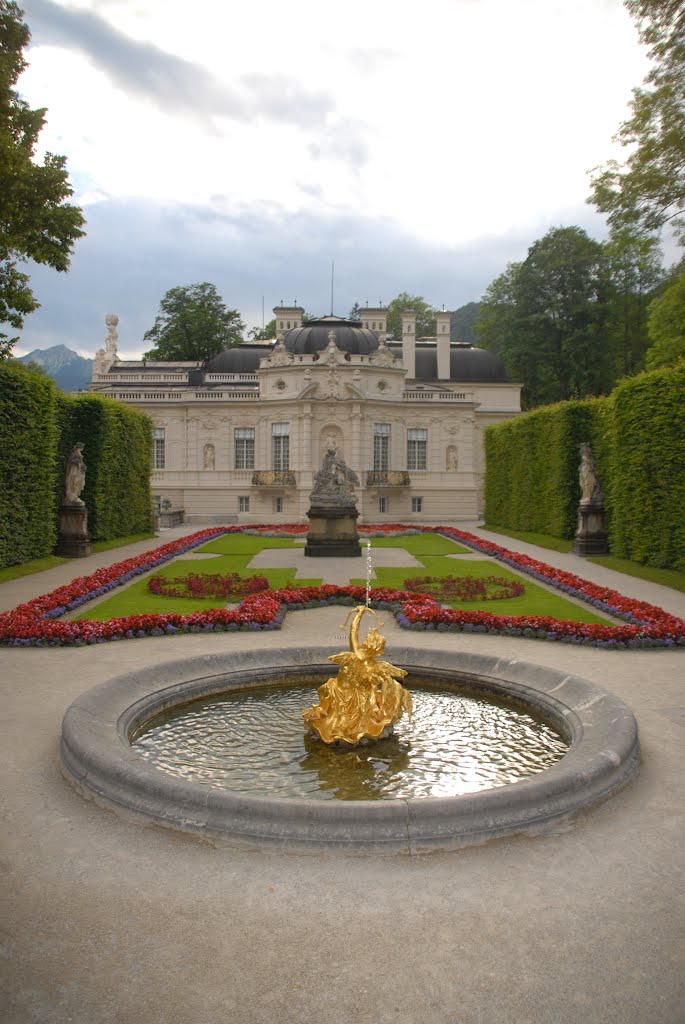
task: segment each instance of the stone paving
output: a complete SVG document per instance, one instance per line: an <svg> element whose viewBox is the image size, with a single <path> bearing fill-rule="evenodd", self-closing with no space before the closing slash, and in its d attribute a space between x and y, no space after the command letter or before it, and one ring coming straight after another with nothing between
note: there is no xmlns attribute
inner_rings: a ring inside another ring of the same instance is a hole
<svg viewBox="0 0 685 1024"><path fill-rule="evenodd" d="M607 686L630 705L639 721L643 757L640 773L620 794L555 829L453 853L392 857L307 856L247 852L124 820L78 797L59 774L58 743L62 714L80 692L121 672L207 651L244 650L266 644L280 648L340 641L340 607L290 613L279 633L151 638L77 649L0 649L3 773L2 819L4 1024L226 1024L348 1020L360 1024L648 1024L681 1024L685 1017L685 918L683 901L685 653L678 651L613 652L517 639L456 634L410 634L417 649L440 646L458 661L461 651L481 652L564 669ZM573 555L559 555L492 535L492 539L685 616L685 594L605 570ZM111 562L171 540L186 529L0 586L0 607L4 609ZM388 655L403 634L387 619ZM329 576L325 559L306 559L318 565L315 575Z"/></svg>

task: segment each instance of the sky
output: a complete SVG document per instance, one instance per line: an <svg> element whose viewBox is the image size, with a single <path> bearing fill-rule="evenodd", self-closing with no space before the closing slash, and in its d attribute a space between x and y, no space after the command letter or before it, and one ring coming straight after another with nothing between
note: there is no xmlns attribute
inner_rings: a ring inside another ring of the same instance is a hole
<svg viewBox="0 0 685 1024"><path fill-rule="evenodd" d="M250 327L271 319L273 305L298 301L311 316L330 313L333 263L333 312L346 317L354 303L386 303L404 290L448 310L480 299L488 284L552 227L578 224L596 238L606 237L605 221L588 202L591 169L621 152L611 140L649 66L634 23L619 0L425 0L420 5L388 0L349 0L336 6L313 0L230 2L226 0L20 0L32 36L18 90L32 107L48 107L40 149L65 155L75 198L87 217L86 237L77 242L69 273L31 266L32 286L42 308L27 318L16 355L61 343L89 357L104 343L106 313L119 314L119 357L138 358L167 289L209 280Z"/></svg>

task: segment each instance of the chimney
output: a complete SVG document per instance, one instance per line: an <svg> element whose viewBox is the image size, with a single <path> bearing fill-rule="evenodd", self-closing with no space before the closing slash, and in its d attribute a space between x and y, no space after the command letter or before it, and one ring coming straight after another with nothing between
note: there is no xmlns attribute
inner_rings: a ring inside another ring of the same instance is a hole
<svg viewBox="0 0 685 1024"><path fill-rule="evenodd" d="M436 342L437 364L437 376L438 380L450 380L450 321L451 313L443 309L444 310L436 312Z"/></svg>
<svg viewBox="0 0 685 1024"><path fill-rule="evenodd" d="M401 311L402 335L402 361L406 371L406 379L416 379L416 311L409 309Z"/></svg>

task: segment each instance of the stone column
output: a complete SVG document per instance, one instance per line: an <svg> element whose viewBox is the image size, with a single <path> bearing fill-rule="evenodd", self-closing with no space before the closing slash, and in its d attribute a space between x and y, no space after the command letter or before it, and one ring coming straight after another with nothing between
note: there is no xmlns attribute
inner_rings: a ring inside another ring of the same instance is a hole
<svg viewBox="0 0 685 1024"><path fill-rule="evenodd" d="M436 313L436 343L437 377L440 380L450 380L450 311L443 310Z"/></svg>

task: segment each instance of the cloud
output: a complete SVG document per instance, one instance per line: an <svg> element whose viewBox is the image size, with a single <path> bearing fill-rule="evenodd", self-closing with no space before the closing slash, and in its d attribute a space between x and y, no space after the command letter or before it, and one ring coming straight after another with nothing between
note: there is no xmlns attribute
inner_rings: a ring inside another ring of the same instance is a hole
<svg viewBox="0 0 685 1024"><path fill-rule="evenodd" d="M329 114L335 110L335 100L325 91L305 89L287 75L244 74L229 86L197 64L165 51L151 43L138 41L118 30L105 19L90 11L61 6L48 0L26 0L24 6L34 45L52 45L79 52L84 55L118 87L126 93L150 100L167 113L230 119L245 124L260 119L311 129L323 126Z"/></svg>
<svg viewBox="0 0 685 1024"><path fill-rule="evenodd" d="M162 296L171 287L205 281L214 283L228 306L239 310L249 324L261 323L262 296L268 320L277 301L298 299L313 316L330 312L331 260L335 261L335 312L346 316L355 302L387 302L403 290L424 296L432 304L453 309L480 298L490 282L504 270L508 261L524 259L528 246L553 225L542 221L525 230L454 247L418 241L393 220L350 214L287 213L274 202L226 207L219 196L215 205L161 204L137 201L104 201L89 209L88 235L78 243L69 274L58 274L44 267L31 268L32 287L43 308L27 318L20 348L24 352L61 343L91 357L105 338L104 316L109 310L118 313L121 357L132 358L143 350L143 333L152 326ZM583 225L596 238L602 234L600 218L587 207L567 211L563 222ZM554 225L563 221L557 214Z"/></svg>

